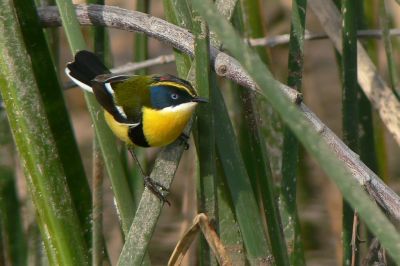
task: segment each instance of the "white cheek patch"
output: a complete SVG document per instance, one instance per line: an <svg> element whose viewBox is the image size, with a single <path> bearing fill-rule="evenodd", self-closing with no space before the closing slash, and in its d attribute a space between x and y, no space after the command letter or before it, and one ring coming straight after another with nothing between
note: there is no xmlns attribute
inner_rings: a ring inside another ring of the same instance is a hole
<svg viewBox="0 0 400 266"><path fill-rule="evenodd" d="M184 112L193 111L195 107L198 104L195 102L187 102L189 103L184 103L176 106L172 106L164 108L159 111L163 112Z"/></svg>
<svg viewBox="0 0 400 266"><path fill-rule="evenodd" d="M76 79L70 75L70 70L67 68L65 68L65 72L68 77L77 85L83 89L91 93L93 93L93 89L88 85Z"/></svg>

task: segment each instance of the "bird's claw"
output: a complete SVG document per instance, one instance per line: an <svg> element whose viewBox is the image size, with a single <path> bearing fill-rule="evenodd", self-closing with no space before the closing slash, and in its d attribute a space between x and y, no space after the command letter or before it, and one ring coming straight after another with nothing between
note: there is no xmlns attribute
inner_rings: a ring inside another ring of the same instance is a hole
<svg viewBox="0 0 400 266"><path fill-rule="evenodd" d="M167 199L166 196L170 192L168 191L170 190L160 183L152 179L148 176L145 176L144 179L144 185L156 196L164 203L167 203L170 207L170 203ZM166 194L165 196L164 194L165 192Z"/></svg>
<svg viewBox="0 0 400 266"><path fill-rule="evenodd" d="M182 133L179 138L180 138L182 146L183 145L184 145L184 149L187 150L188 150L190 146L188 142L189 138L189 136L187 134L183 133Z"/></svg>

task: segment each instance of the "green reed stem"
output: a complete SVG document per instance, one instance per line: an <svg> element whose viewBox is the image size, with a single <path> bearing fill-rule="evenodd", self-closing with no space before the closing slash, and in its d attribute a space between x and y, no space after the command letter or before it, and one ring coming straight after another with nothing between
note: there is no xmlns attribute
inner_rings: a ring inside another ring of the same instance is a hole
<svg viewBox="0 0 400 266"><path fill-rule="evenodd" d="M192 29L191 12L187 0L163 0L164 13L168 21L174 24L187 29L190 30ZM191 63L191 60L189 56L175 49L174 50L174 55L175 53L177 72L180 77L185 77L188 75Z"/></svg>
<svg viewBox="0 0 400 266"><path fill-rule="evenodd" d="M67 179L60 159L61 155L57 148L57 144L54 138L46 110L43 106L43 102L34 75L34 71L24 43L12 1L1 1L0 6L0 47L2 53L0 59L0 89L5 105L10 124L25 173L28 188L36 208L38 221L46 248L50 263L54 265L87 265L89 260L87 247L71 195L67 186Z"/></svg>
<svg viewBox="0 0 400 266"><path fill-rule="evenodd" d="M299 158L299 145L295 136L291 131L288 126L284 125L284 134L282 160L282 180L280 193L282 201L281 215L285 230L285 235L288 246L292 247L289 252L291 265L305 265L304 253L303 246L300 234L300 223L297 211L296 201L297 189L298 164ZM304 55L304 38L307 0L292 0L292 9L291 26L289 47L288 70L288 86L301 92Z"/></svg>
<svg viewBox="0 0 400 266"><path fill-rule="evenodd" d="M260 112L258 110L258 102L255 93L249 90L241 90L242 103L244 111L242 133L249 137L242 146L246 156L246 164L255 195L262 204L266 220L268 221L267 228L270 239L273 239L270 244L275 261L278 265L289 265L289 261L287 251L278 205L275 194L275 186L270 166L269 156L266 148L265 139L262 129ZM260 6L254 1L242 1L238 9L242 16L243 25L238 21L237 28L247 36L252 37L258 36L263 33L261 18L254 19L251 13L260 13L257 9ZM262 59L267 61L267 56L265 48L256 50Z"/></svg>
<svg viewBox="0 0 400 266"><path fill-rule="evenodd" d="M68 185L74 205L77 211L87 244L90 245L91 239L91 194L74 134L60 84L44 34L36 12L36 7L33 0L15 0L14 3L20 25L24 25L21 29L26 47L31 59L33 70L40 94L49 122L50 127L55 140L57 149L66 175Z"/></svg>
<svg viewBox="0 0 400 266"><path fill-rule="evenodd" d="M119 157L114 136L108 127L105 123L103 115L98 115L102 113L101 109L94 96L87 92L84 92L86 102L94 124L96 134L98 138L107 171L112 184L113 191L115 195L117 208L121 221L124 234L128 233L131 224L134 216L133 199L126 180L124 171L120 160L114 160ZM86 44L83 38L75 13L71 0L56 0L57 6L58 6L63 24L72 53L74 54L78 51L86 49Z"/></svg>
<svg viewBox="0 0 400 266"><path fill-rule="evenodd" d="M225 47L233 54L246 70L246 71L260 87L263 97L266 97L271 104L279 113L284 121L290 128L303 145L313 156L322 168L339 188L346 199L358 212L360 216L370 229L376 235L392 257L396 263L400 263L400 236L394 227L377 206L371 200L355 180L351 178L351 173L344 163L339 159L320 135L312 126L295 104L291 103L284 95L279 88L281 84L273 78L270 72L255 53L242 40L228 22L220 17L212 3L208 0L193 0L193 6L206 20L210 26L224 42ZM374 220L369 218L374 216Z"/></svg>
<svg viewBox="0 0 400 266"><path fill-rule="evenodd" d="M193 33L195 36L195 64L196 87L200 96L209 99L209 103L201 105L197 107L197 146L199 162L199 170L198 203L198 211L206 214L213 223L214 227L218 225L218 210L216 180L214 121L212 110L212 99L210 96L210 89L217 89L215 85L216 79L210 68L209 33L206 23L197 15L193 13ZM200 260L203 265L216 265L216 260L204 238L200 243ZM214 78L214 82L210 81ZM214 229L218 232L218 228Z"/></svg>
<svg viewBox="0 0 400 266"><path fill-rule="evenodd" d="M390 86L393 92L396 96L399 101L400 99L400 90L397 85L398 85L398 72L394 56L391 38L389 34L390 24L389 14L388 13L386 0L380 0L379 14L380 16L380 24L383 30L383 38L386 56L389 74Z"/></svg>
<svg viewBox="0 0 400 266"><path fill-rule="evenodd" d="M215 120L215 124L219 124L215 132L218 154L227 179L227 183L232 199L237 221L240 228L246 250L246 254L249 261L252 265L267 258L270 254L268 245L263 228L263 224L254 195L238 145L229 117L227 110L220 91L214 89L211 96L215 102L213 109Z"/></svg>
<svg viewBox="0 0 400 266"><path fill-rule="evenodd" d="M11 265L27 265L27 244L25 239L20 210L20 205L16 188L16 177L11 169L2 165L0 161L0 226L2 233L2 241L3 247L1 253L3 253L7 259L7 262ZM7 124L7 120L2 122ZM3 264L7 266L7 263Z"/></svg>
<svg viewBox="0 0 400 266"><path fill-rule="evenodd" d="M342 0L342 15L343 19L342 42L343 47L342 58L342 85L343 89L342 98L342 109L343 137L344 141L354 152L358 152L358 117L357 96L358 92L357 75L357 38L356 1L352 0ZM353 232L353 222L354 212L349 204L344 199L343 204L343 231L342 235L343 247L343 265L350 265L353 257L353 251L359 249L352 244L352 235L357 232Z"/></svg>

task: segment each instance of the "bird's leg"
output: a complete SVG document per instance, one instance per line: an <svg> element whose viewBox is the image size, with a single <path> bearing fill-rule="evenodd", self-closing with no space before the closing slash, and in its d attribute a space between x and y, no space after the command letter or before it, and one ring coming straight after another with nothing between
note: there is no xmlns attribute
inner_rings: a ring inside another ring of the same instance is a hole
<svg viewBox="0 0 400 266"><path fill-rule="evenodd" d="M188 142L189 138L189 136L187 134L183 133L179 136L179 138L181 142L181 145L182 143L185 147L185 150L188 150L190 146Z"/></svg>
<svg viewBox="0 0 400 266"><path fill-rule="evenodd" d="M143 178L145 187L147 187L154 195L158 197L161 201L170 205L170 203L162 192L164 192L168 195L169 191L165 186L154 180L148 175L145 174L143 169L137 157L132 148L128 148L129 151L131 155L134 159L137 165L138 165Z"/></svg>

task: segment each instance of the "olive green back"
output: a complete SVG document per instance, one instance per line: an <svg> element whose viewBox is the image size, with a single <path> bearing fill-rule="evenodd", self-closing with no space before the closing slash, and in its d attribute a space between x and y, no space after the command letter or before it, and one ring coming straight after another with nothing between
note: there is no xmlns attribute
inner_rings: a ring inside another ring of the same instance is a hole
<svg viewBox="0 0 400 266"><path fill-rule="evenodd" d="M152 82L151 76L133 76L128 79L122 82L117 82L112 84L114 91L114 97L117 105L122 106L125 113L128 119L132 121L139 122L141 113L142 106L150 106L151 104L149 87Z"/></svg>

